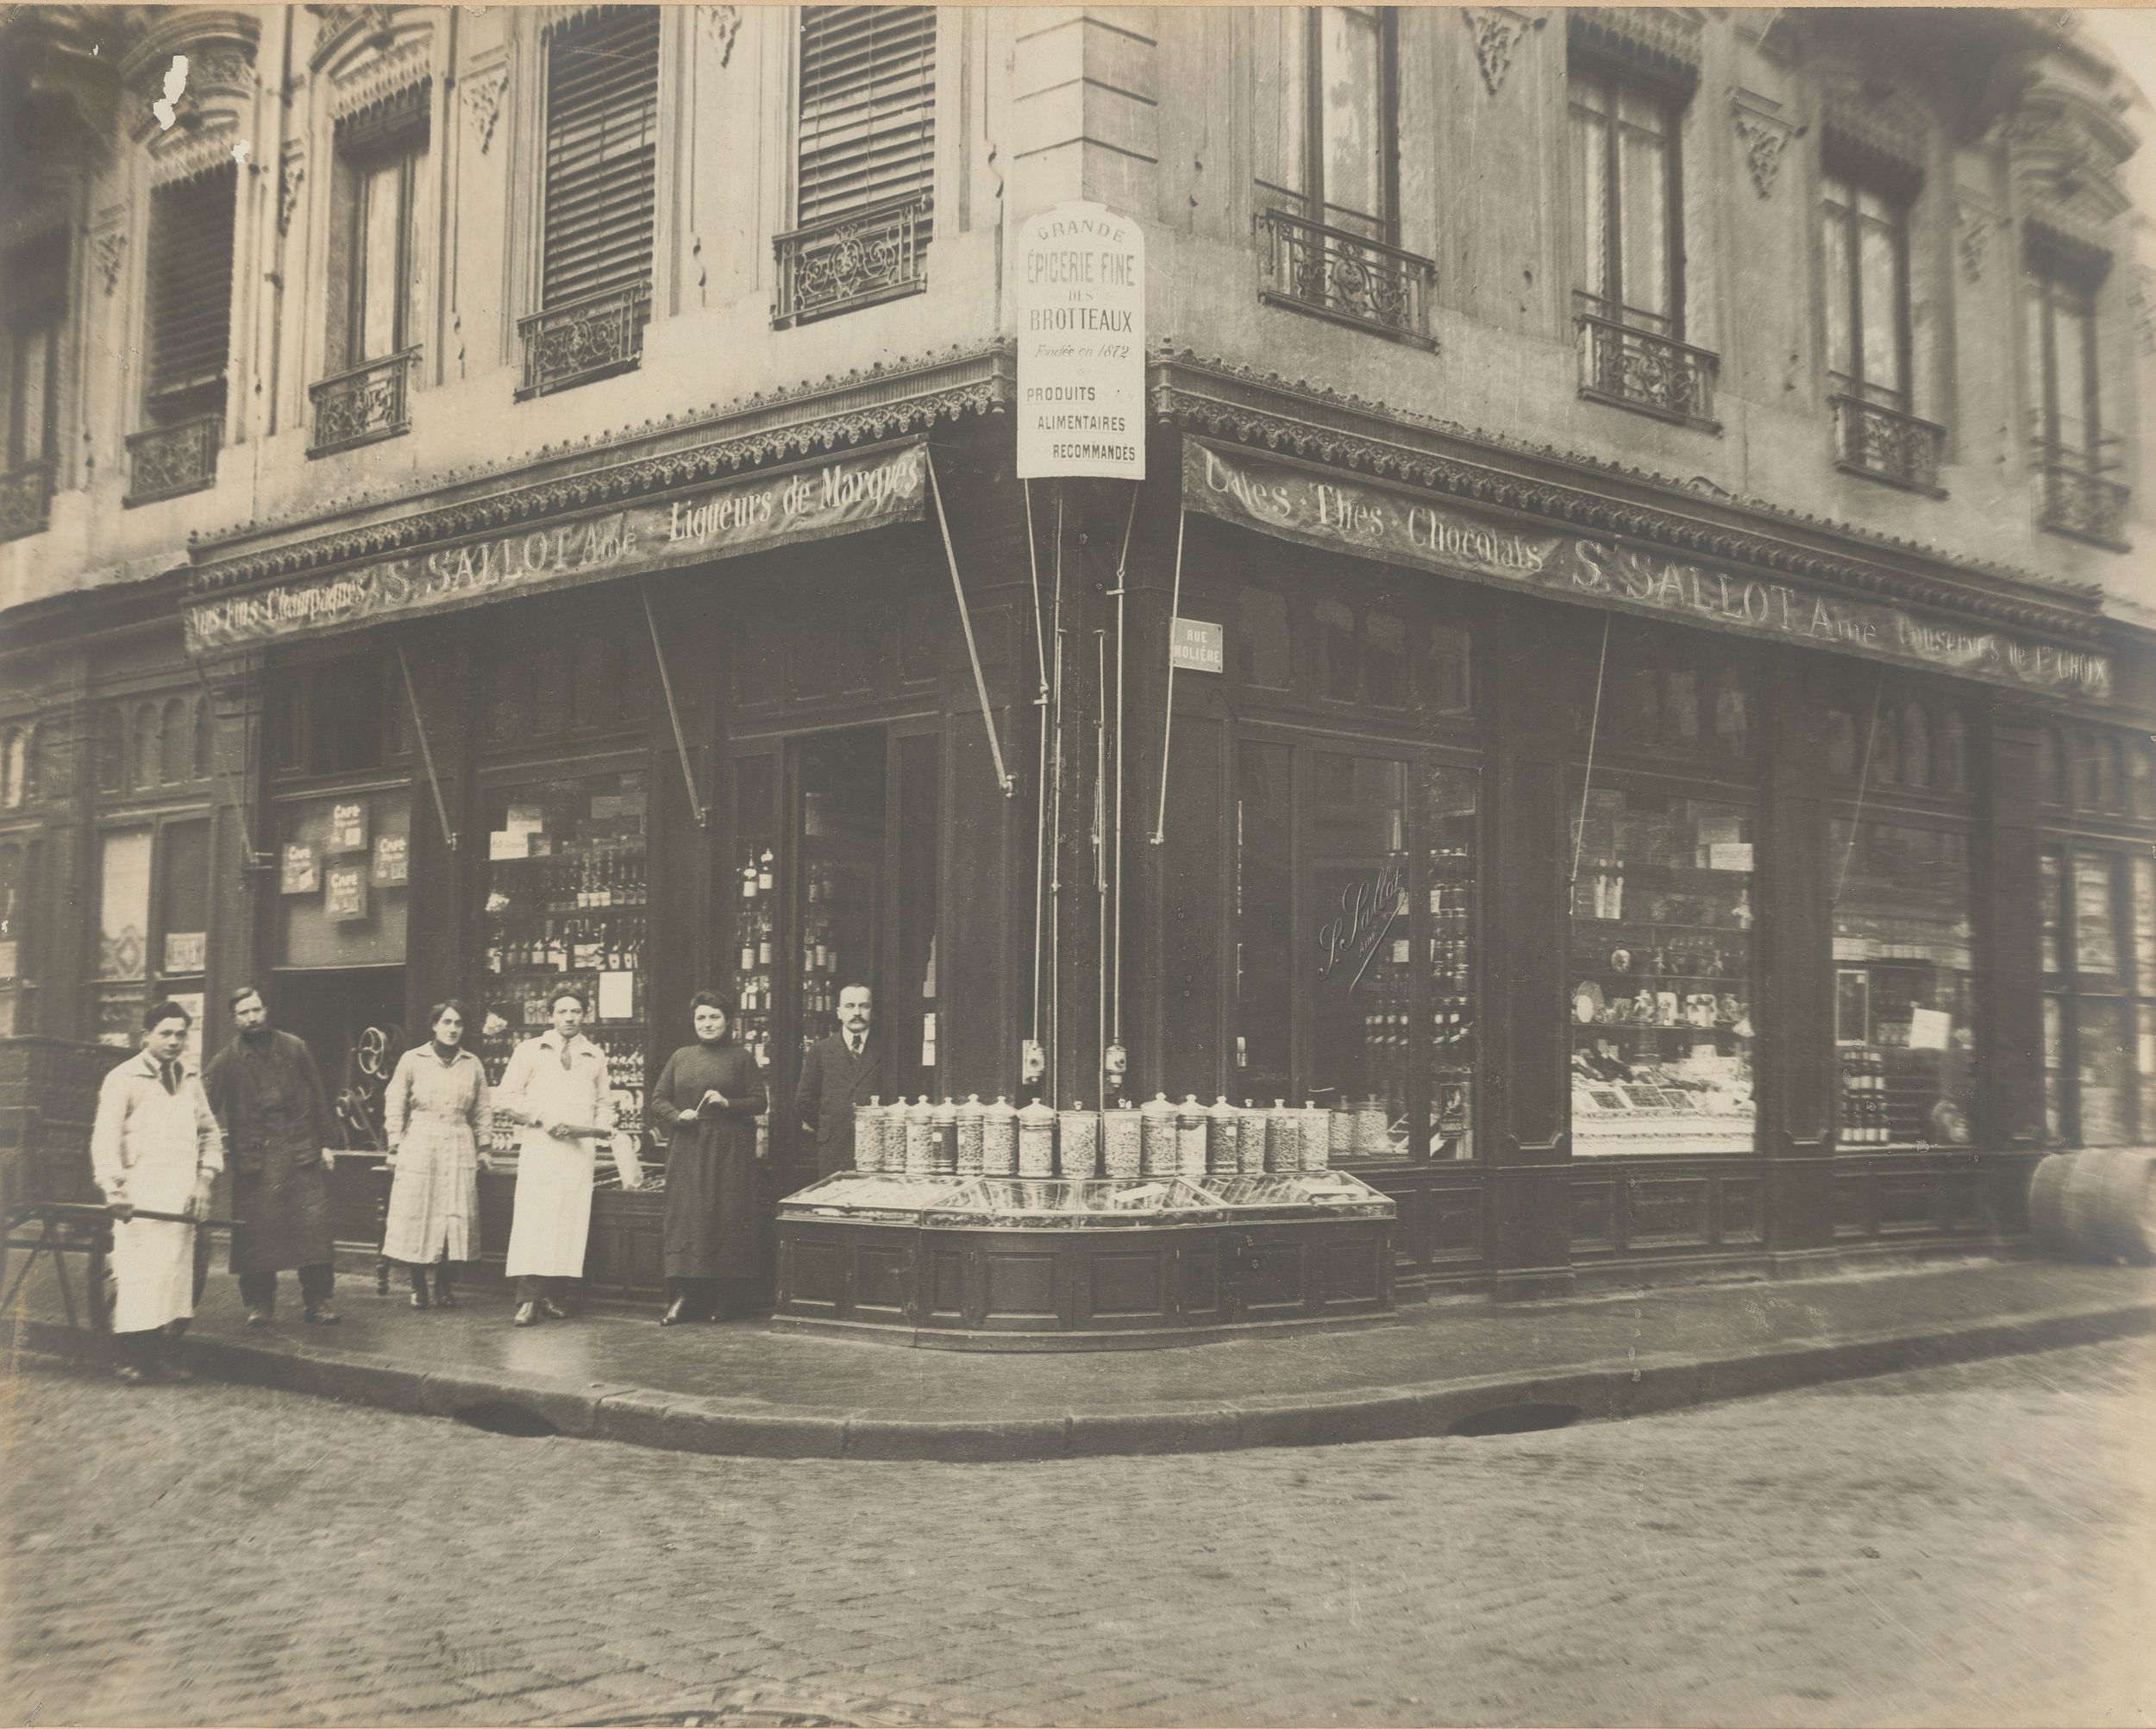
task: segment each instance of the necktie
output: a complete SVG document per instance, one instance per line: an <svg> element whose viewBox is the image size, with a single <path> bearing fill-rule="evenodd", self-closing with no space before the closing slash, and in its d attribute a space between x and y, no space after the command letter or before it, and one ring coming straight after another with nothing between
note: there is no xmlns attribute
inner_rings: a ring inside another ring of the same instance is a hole
<svg viewBox="0 0 2156 1729"><path fill-rule="evenodd" d="M168 1094L176 1094L179 1083L179 1068L178 1062L167 1062L160 1066L160 1074L163 1084Z"/></svg>
<svg viewBox="0 0 2156 1729"><path fill-rule="evenodd" d="M565 1041L561 1047L561 1065L566 1072L572 1068L572 1051L569 1043Z"/></svg>
<svg viewBox="0 0 2156 1729"><path fill-rule="evenodd" d="M861 1056L862 1050L862 1041L858 1037L849 1037L849 1049L854 1057L857 1059Z"/></svg>

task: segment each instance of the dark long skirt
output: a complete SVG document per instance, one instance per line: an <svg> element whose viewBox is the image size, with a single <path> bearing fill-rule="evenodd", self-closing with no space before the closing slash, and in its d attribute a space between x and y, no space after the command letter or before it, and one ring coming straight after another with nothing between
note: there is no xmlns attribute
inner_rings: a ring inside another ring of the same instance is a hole
<svg viewBox="0 0 2156 1729"><path fill-rule="evenodd" d="M753 1129L744 1137L725 1127L685 1124L675 1134L668 1154L662 1225L664 1275L669 1279L743 1279L756 1274L756 1190ZM742 1139L747 1147L726 1144Z"/></svg>

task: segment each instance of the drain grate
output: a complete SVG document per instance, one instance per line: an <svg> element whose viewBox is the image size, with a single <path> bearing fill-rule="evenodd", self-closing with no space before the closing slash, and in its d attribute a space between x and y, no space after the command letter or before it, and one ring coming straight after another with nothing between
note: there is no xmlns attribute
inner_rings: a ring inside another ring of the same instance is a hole
<svg viewBox="0 0 2156 1729"><path fill-rule="evenodd" d="M1494 1407L1458 1419L1445 1431L1452 1437L1476 1438L1534 1432L1566 1427L1579 1420L1583 1413L1579 1406L1562 1403L1525 1402Z"/></svg>
<svg viewBox="0 0 2156 1729"><path fill-rule="evenodd" d="M536 1438L559 1435L560 1430L552 1421L535 1412L509 1401L489 1400L462 1407L454 1413L454 1420L483 1431L517 1438Z"/></svg>

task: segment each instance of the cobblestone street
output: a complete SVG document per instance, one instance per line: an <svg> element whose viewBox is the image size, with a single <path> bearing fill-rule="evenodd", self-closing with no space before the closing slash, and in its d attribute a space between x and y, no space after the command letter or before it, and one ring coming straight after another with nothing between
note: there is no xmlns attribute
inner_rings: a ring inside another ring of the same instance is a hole
<svg viewBox="0 0 2156 1729"><path fill-rule="evenodd" d="M144 1394L31 1365L4 1388L9 1667L0 1712L10 1724L580 1721L700 1711L989 1723L2147 1723L2156 1711L2147 1404L2156 1347L2142 1339L1832 1387L1634 1421L1518 1436L1012 1466L772 1463L677 1455L561 1438L513 1438L442 1421L212 1384Z"/></svg>

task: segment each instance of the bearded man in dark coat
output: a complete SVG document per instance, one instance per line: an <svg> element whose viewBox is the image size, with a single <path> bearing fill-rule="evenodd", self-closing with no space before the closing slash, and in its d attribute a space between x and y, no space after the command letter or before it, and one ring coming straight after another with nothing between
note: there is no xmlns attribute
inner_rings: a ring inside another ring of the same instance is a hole
<svg viewBox="0 0 2156 1729"><path fill-rule="evenodd" d="M230 1269L239 1278L248 1325L266 1326L273 1318L279 1270L297 1269L306 1322L334 1325L339 1319L329 1305L334 1277L326 1173L323 1156L333 1125L329 1105L315 1062L303 1040L271 1028L261 993L251 985L235 991L229 999L238 1033L204 1071L204 1091L224 1134L236 1225L231 1237Z"/></svg>

